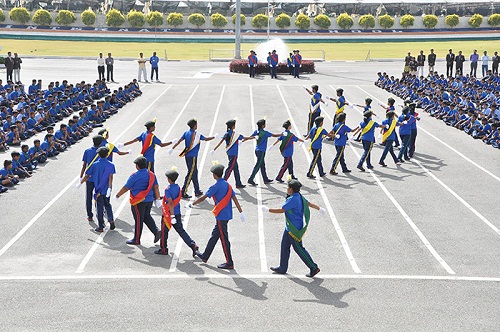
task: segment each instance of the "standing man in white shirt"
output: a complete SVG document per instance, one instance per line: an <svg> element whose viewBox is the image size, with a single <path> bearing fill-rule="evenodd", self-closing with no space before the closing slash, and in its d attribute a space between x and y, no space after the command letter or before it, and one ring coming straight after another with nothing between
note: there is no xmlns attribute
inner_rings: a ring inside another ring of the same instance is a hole
<svg viewBox="0 0 500 332"><path fill-rule="evenodd" d="M138 69L138 82L141 82L141 74L143 75L145 83L146 82L148 82L147 77L146 63L148 60L143 57L143 53L141 53L140 52L139 57L137 60L139 68Z"/></svg>
<svg viewBox="0 0 500 332"><path fill-rule="evenodd" d="M487 51L484 51L483 54L482 58L481 56L482 64L482 77L486 77L485 76L488 70L488 63L490 59L491 58L487 55Z"/></svg>
<svg viewBox="0 0 500 332"><path fill-rule="evenodd" d="M107 76L107 81L110 82L110 81L114 83L113 72L114 60L110 53L108 53L108 57L105 60Z"/></svg>
<svg viewBox="0 0 500 332"><path fill-rule="evenodd" d="M105 74L104 76L105 68L105 60L102 53L99 53L99 57L97 60L99 80L104 81L105 79Z"/></svg>
<svg viewBox="0 0 500 332"><path fill-rule="evenodd" d="M417 58L417 66L418 64L417 71L417 75L419 78L424 76L424 69L426 58L426 57L423 50L421 50L420 53Z"/></svg>

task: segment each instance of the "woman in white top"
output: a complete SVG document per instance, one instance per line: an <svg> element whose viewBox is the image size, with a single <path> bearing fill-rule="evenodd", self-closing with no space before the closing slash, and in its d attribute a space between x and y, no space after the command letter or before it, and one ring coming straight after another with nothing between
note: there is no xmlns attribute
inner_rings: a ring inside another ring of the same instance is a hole
<svg viewBox="0 0 500 332"><path fill-rule="evenodd" d="M485 75L488 70L488 63L490 59L491 58L487 55L487 51L484 51L484 55L481 57L482 63L482 76L485 77Z"/></svg>

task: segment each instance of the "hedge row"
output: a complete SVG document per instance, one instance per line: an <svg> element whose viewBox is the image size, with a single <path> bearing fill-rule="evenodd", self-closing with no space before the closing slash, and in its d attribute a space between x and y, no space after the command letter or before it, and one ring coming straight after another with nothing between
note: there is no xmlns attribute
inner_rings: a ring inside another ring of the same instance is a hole
<svg viewBox="0 0 500 332"><path fill-rule="evenodd" d="M149 26L156 27L164 24L164 18L162 13L155 11L145 15L141 12L132 10L125 17L119 10L113 9L106 14L106 25L112 27L119 27L127 20L132 27L142 28L147 22ZM51 25L53 18L48 10L38 9L32 16L25 7L12 8L9 14L10 19L21 24L26 24L31 20L36 24L44 26ZM60 10L55 20L59 25L71 25L77 20L73 12L66 10ZM350 29L354 24L354 18L346 13L342 13L335 19L340 29ZM369 14L358 17L358 25L365 29L374 28L376 23L376 18ZM294 25L302 30L309 29L311 24L311 19L306 15L300 14L295 18ZM251 23L254 28L262 29L268 26L268 17L263 14L257 14L252 19ZM313 19L314 24L323 29L328 29L331 25L331 18L321 13ZM180 13L170 13L167 17L167 24L176 27L184 24L184 16ZM221 28L227 25L228 21L223 15L216 13L211 15L210 22L212 26ZM276 25L281 29L291 27L291 17L285 13L281 13L275 20ZM96 15L90 8L81 13L82 22L88 26L95 24ZM383 28L388 29L393 27L395 19L388 14L377 17L379 25ZM206 17L197 13L188 16L188 22L197 27L203 26L206 22ZM434 15L425 15L421 20L426 28L434 28L438 22L438 17ZM413 27L416 18L408 14L400 17L399 24L405 28ZM468 21L469 26L476 29L483 24L483 16L475 13ZM456 27L460 22L460 17L455 14L445 16L445 24L450 27ZM500 14L492 14L486 22L493 27L500 26ZM5 21L6 17L4 13L0 8L0 22ZM246 18L242 13L241 18L242 25L246 23ZM232 15L232 21L234 25L236 16Z"/></svg>
<svg viewBox="0 0 500 332"><path fill-rule="evenodd" d="M234 60L229 64L230 72L241 73L249 73L248 60ZM302 60L302 66L300 71L303 73L315 73L315 65L313 61L307 60ZM258 63L256 70L256 74L265 74L269 73L269 68L267 63ZM277 71L279 73L289 73L289 69L285 63L279 63Z"/></svg>

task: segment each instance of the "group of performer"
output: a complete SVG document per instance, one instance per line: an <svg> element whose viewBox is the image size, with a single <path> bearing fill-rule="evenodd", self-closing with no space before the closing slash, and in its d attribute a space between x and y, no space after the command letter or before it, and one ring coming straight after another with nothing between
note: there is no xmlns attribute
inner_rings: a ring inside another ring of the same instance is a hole
<svg viewBox="0 0 500 332"><path fill-rule="evenodd" d="M289 55L286 61L289 70L289 74L294 76L294 78L300 78L300 69L302 65L302 57L299 50L294 50ZM277 79L277 73L279 62L279 58L276 50L272 50L272 52L268 52L267 61L268 66L271 79ZM259 62L255 51L251 50L247 58L248 59L249 73L250 78L255 77L256 72L256 68Z"/></svg>

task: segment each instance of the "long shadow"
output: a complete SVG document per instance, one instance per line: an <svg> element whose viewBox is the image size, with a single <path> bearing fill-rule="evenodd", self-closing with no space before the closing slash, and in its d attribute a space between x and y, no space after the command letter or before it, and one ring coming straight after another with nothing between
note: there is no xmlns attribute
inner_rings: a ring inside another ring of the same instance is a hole
<svg viewBox="0 0 500 332"><path fill-rule="evenodd" d="M252 195L247 191L248 185L246 188L240 189L240 196L243 200L243 201L254 204L255 205L257 204L257 200L256 195ZM249 187L252 188L254 187Z"/></svg>
<svg viewBox="0 0 500 332"><path fill-rule="evenodd" d="M354 183L348 184L344 184L337 181L333 181L331 178L325 177L323 179L323 183L325 184L332 185L332 186L344 189L352 189L352 187L356 184Z"/></svg>
<svg viewBox="0 0 500 332"><path fill-rule="evenodd" d="M346 176L347 177L358 182L358 183L362 183L368 185L377 185L375 181L369 181L356 176L351 173L347 173Z"/></svg>
<svg viewBox="0 0 500 332"><path fill-rule="evenodd" d="M357 289L353 287L340 292L333 292L326 287L321 285L325 279L318 278L314 278L312 282L308 282L304 280L297 278L288 278L293 282L308 289L311 294L314 295L315 299L294 299L294 302L307 303L315 303L327 305L332 305L338 308L346 308L350 305L342 299L345 295Z"/></svg>
<svg viewBox="0 0 500 332"><path fill-rule="evenodd" d="M409 170L408 168L404 167L404 165L398 165L397 169L398 169L399 172L408 174L416 176L425 176L425 172L421 171L422 172L417 172ZM405 163L405 165L412 165L412 164L408 162L408 164Z"/></svg>
<svg viewBox="0 0 500 332"><path fill-rule="evenodd" d="M205 275L205 271L200 267L196 264L196 260L192 259L194 260L190 260L182 262L179 261L177 264L177 270L184 273L188 275L196 275L195 280L202 281L208 281L209 279L210 278L203 276Z"/></svg>
<svg viewBox="0 0 500 332"><path fill-rule="evenodd" d="M373 170L373 174L374 173L381 178L386 178L397 181L402 181L404 178L409 177L412 175L399 176L393 175L386 173L381 172L379 171Z"/></svg>

